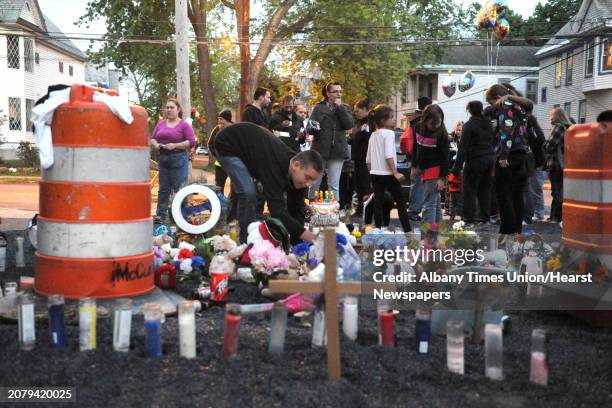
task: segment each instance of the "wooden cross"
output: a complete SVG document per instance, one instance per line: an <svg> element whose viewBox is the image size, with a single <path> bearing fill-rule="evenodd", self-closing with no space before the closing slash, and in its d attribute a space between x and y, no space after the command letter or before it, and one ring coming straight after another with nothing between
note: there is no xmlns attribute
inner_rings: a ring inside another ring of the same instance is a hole
<svg viewBox="0 0 612 408"><path fill-rule="evenodd" d="M325 314L327 334L327 358L328 380L337 381L341 379L341 370L338 315L337 310L337 300L339 294L359 295L364 294L372 294L374 289L395 290L395 284L389 284L369 282L336 282L337 271L336 252L336 233L334 228L325 228L324 233L324 248L325 278L323 282L304 282L296 280L274 280L269 282L269 289L271 293L280 293L325 294Z"/></svg>

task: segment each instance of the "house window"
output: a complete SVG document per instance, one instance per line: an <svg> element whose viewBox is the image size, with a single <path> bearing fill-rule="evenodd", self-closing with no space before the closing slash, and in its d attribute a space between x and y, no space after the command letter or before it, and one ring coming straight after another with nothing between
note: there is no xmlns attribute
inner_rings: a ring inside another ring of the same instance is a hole
<svg viewBox="0 0 612 408"><path fill-rule="evenodd" d="M74 71L73 70L73 66L69 65L69 75L72 76L73 76Z"/></svg>
<svg viewBox="0 0 612 408"><path fill-rule="evenodd" d="M537 103L538 97L537 99L538 80L536 79L529 79L528 81L527 79L527 84L526 97L532 101L533 103Z"/></svg>
<svg viewBox="0 0 612 408"><path fill-rule="evenodd" d="M20 67L19 41L18 36L9 35L7 38L7 56L8 68L19 69Z"/></svg>
<svg viewBox="0 0 612 408"><path fill-rule="evenodd" d="M591 41L586 44L585 57L585 77L592 76L593 72L594 62L594 43L595 42Z"/></svg>
<svg viewBox="0 0 612 408"><path fill-rule="evenodd" d="M34 54L35 58L35 64L38 65L40 64L40 56L38 52L37 52Z"/></svg>
<svg viewBox="0 0 612 408"><path fill-rule="evenodd" d="M547 87L543 87L541 90L541 101L542 103L546 103L547 101Z"/></svg>
<svg viewBox="0 0 612 408"><path fill-rule="evenodd" d="M604 40L602 46L602 57L601 72L608 72L612 71L612 38L607 38L609 39Z"/></svg>
<svg viewBox="0 0 612 408"><path fill-rule="evenodd" d="M30 99L25 100L26 104L26 108L25 106L26 112L26 131L31 131L32 129L32 110L34 106L34 100Z"/></svg>
<svg viewBox="0 0 612 408"><path fill-rule="evenodd" d="M63 63L61 60L59 63L59 72L62 73L64 72L64 68Z"/></svg>
<svg viewBox="0 0 612 408"><path fill-rule="evenodd" d="M570 53L568 53L566 60L566 77L565 84L567 85L571 85L572 83L573 76L573 72L574 56Z"/></svg>
<svg viewBox="0 0 612 408"><path fill-rule="evenodd" d="M24 67L26 72L34 72L34 43L32 39L24 39Z"/></svg>
<svg viewBox="0 0 612 408"><path fill-rule="evenodd" d="M563 74L563 59L560 55L556 60L555 69L555 87L560 87L562 82Z"/></svg>
<svg viewBox="0 0 612 408"><path fill-rule="evenodd" d="M9 97L9 130L22 130L21 111L21 102L20 98L13 98Z"/></svg>
<svg viewBox="0 0 612 408"><path fill-rule="evenodd" d="M578 123L586 123L586 100L581 100L580 102L579 100L578 119Z"/></svg>
<svg viewBox="0 0 612 408"><path fill-rule="evenodd" d="M569 118L571 115L571 102L565 102L564 105L563 109Z"/></svg>

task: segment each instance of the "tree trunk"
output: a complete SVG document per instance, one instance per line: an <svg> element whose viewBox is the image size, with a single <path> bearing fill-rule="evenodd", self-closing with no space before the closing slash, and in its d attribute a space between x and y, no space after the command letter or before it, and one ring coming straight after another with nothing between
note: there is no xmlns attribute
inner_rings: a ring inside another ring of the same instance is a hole
<svg viewBox="0 0 612 408"><path fill-rule="evenodd" d="M206 41L207 15L207 0L191 0L191 7L189 11L189 18L192 24L196 36L197 46L196 44L199 72L199 84L203 96L204 102L206 124L204 126L206 138L207 139L215 125L218 112L212 80L210 50L208 44L203 43Z"/></svg>
<svg viewBox="0 0 612 408"><path fill-rule="evenodd" d="M239 106L237 114L239 119L246 106L252 93L249 89L250 65L250 0L236 0L235 4L236 8L236 18L240 55L240 75L241 73L240 83Z"/></svg>
<svg viewBox="0 0 612 408"><path fill-rule="evenodd" d="M256 54L251 62L248 77L248 94L252 95L259 83L260 78L265 62L275 45L275 42L293 32L299 27L304 25L306 19L302 18L291 27L287 27L279 33L279 27L283 19L291 7L295 2L295 0L286 0L276 9L272 16L266 29L262 40Z"/></svg>

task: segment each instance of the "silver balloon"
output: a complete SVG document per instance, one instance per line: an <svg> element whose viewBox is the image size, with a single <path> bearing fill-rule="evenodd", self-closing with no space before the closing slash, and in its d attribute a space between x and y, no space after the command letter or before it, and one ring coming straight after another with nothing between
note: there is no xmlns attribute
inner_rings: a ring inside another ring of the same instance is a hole
<svg viewBox="0 0 612 408"><path fill-rule="evenodd" d="M449 74L447 77L445 77L442 83L442 88L443 92L446 96L450 98L451 97L455 94L457 87L457 83L455 79Z"/></svg>
<svg viewBox="0 0 612 408"><path fill-rule="evenodd" d="M458 87L460 92L464 92L470 89L474 86L475 82L475 77L471 71L466 71L462 76L459 81Z"/></svg>

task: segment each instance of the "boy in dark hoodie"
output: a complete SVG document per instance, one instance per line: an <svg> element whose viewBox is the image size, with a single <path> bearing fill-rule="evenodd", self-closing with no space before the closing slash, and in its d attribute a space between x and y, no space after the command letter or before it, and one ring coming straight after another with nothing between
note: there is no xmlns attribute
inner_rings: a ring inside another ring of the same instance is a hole
<svg viewBox="0 0 612 408"><path fill-rule="evenodd" d="M484 221L489 219L489 214L491 195L491 188L493 184L493 168L495 164L495 159L493 146L494 140L494 131L490 119L483 115L483 104L479 101L470 101L467 106L467 110L471 116L469 120L463 126L457 157L452 172L459 176L465 161L465 169L463 169L463 220L467 223L474 223L478 221ZM480 208L482 219L477 219L477 208Z"/></svg>

